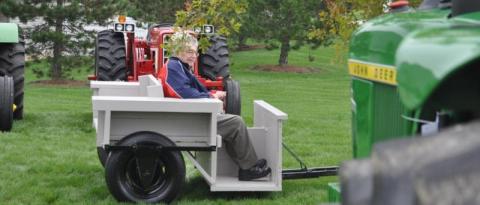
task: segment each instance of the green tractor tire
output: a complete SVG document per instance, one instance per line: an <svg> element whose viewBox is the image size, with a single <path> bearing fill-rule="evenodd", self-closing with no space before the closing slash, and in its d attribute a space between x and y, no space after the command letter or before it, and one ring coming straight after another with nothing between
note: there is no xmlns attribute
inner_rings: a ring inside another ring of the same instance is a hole
<svg viewBox="0 0 480 205"><path fill-rule="evenodd" d="M14 119L18 120L23 119L24 99L24 81L25 59L25 49L23 40L20 39L20 43L0 43L0 76L9 76L13 77L14 85L14 101L17 108L13 114Z"/></svg>
<svg viewBox="0 0 480 205"><path fill-rule="evenodd" d="M14 94L14 82L12 77L6 76L0 76L0 131L3 132L7 132L11 130L13 122L13 116Z"/></svg>

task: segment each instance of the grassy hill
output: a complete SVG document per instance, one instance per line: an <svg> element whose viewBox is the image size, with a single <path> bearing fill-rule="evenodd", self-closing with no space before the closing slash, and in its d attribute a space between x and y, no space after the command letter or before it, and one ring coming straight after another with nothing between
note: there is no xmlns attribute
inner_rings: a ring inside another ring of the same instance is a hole
<svg viewBox="0 0 480 205"><path fill-rule="evenodd" d="M108 191L104 179L104 171L97 158L95 143L95 135L91 120L91 93L85 82L85 86L52 86L32 83L39 80L28 70L25 97L25 120L15 122L12 133L0 133L0 204L117 204ZM349 79L345 66L331 62L335 52L329 48L321 48L314 51L303 49L290 52L289 63L293 65L312 68L313 73L288 73L259 71L254 69L255 65L276 64L279 50L268 51L263 49L231 53L233 78L240 82L242 95L242 115L251 125L254 99L263 99L288 114L288 120L284 126L284 142L292 149L311 167L320 166L337 165L343 160L351 158ZM318 204L326 201L327 182L336 181L336 177L331 177L303 180L283 181L283 192L246 194L236 193L211 193L207 185L188 161L187 168L187 187L178 203L183 204ZM284 150L284 168L298 168L298 163ZM75 79L86 79L86 72L75 73ZM45 67L45 64L29 64L29 69L33 67ZM309 55L313 56L314 61L307 60Z"/></svg>

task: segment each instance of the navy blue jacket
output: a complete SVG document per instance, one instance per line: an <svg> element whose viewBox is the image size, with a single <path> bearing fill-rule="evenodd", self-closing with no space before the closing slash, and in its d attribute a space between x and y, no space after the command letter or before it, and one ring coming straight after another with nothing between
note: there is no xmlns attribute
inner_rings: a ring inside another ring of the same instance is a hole
<svg viewBox="0 0 480 205"><path fill-rule="evenodd" d="M190 98L209 98L210 96L209 92L198 80L191 72L189 68L189 65L183 62L177 57L170 57L168 61L166 72L164 77L167 88L167 90L172 91L165 94L174 96L169 96L167 97Z"/></svg>

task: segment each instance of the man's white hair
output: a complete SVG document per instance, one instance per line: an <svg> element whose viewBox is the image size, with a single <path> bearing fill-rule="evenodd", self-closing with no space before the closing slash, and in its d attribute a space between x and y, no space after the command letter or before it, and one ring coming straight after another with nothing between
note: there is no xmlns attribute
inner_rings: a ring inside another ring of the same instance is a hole
<svg viewBox="0 0 480 205"><path fill-rule="evenodd" d="M182 51L189 49L189 47L198 47L198 40L193 36L187 32L183 31L176 31L171 37L169 43L171 44L172 52L173 55L176 56Z"/></svg>

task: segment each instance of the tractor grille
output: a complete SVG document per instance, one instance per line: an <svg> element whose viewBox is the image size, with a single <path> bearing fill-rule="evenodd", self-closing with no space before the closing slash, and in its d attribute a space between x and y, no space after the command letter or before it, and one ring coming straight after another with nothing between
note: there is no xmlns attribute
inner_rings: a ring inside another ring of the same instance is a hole
<svg viewBox="0 0 480 205"><path fill-rule="evenodd" d="M406 135L408 134L408 121L401 116L407 113L403 105L400 101L399 93L396 87L378 83L374 83L374 113L374 129L373 136L374 142Z"/></svg>
<svg viewBox="0 0 480 205"><path fill-rule="evenodd" d="M404 115L410 116L406 111L400 100L397 88L393 86L374 82L353 77L352 82L352 132L354 157L368 157L375 142L381 141L392 138L397 138L401 136L408 136L411 129L411 123L401 117Z"/></svg>

